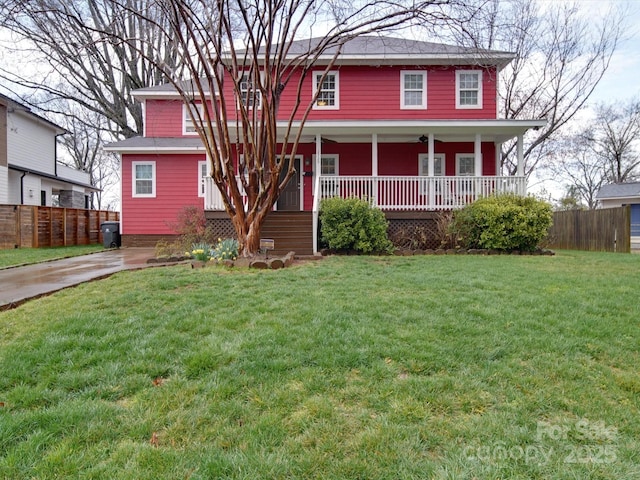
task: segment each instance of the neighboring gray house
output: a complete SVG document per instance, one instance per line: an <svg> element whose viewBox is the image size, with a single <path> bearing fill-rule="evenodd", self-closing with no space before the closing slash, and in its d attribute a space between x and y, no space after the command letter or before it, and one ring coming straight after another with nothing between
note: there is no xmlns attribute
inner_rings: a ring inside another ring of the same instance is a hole
<svg viewBox="0 0 640 480"><path fill-rule="evenodd" d="M0 94L0 204L12 204L54 206L54 205L72 208L89 208L91 192L98 190L90 184L90 177L88 173L62 165L57 162L57 136L67 133L65 129L32 112L29 108Z"/></svg>
<svg viewBox="0 0 640 480"><path fill-rule="evenodd" d="M636 250L640 249L640 182L629 182L631 183L611 184L602 186L596 197L603 208L612 208L629 205L631 210L630 214L631 249Z"/></svg>

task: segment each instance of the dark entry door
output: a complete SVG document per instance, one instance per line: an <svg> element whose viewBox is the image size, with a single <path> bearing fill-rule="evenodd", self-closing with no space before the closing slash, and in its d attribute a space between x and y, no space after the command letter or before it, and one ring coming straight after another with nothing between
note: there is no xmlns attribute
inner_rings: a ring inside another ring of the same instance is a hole
<svg viewBox="0 0 640 480"><path fill-rule="evenodd" d="M287 184L280 196L277 203L277 210L282 211L300 211L300 158L295 158L294 163L295 172L293 176ZM288 162L281 172L280 176L281 180L285 177L288 166ZM293 161L289 157L286 161Z"/></svg>

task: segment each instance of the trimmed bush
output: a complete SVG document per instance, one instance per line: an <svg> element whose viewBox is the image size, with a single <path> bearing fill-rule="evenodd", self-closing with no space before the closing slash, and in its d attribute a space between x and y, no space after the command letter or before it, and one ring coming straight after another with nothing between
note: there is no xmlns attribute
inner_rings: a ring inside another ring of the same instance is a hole
<svg viewBox="0 0 640 480"><path fill-rule="evenodd" d="M387 236L388 223L382 211L373 207L366 201L355 198L346 198L335 197L322 200L320 208L320 215L322 239L330 249L341 250L354 250L361 253L389 253L393 247Z"/></svg>
<svg viewBox="0 0 640 480"><path fill-rule="evenodd" d="M459 244L464 247L511 251L515 250L528 251L533 251L546 236L552 223L552 208L548 203L530 196L524 197L510 194L482 198L455 213L451 228Z"/></svg>

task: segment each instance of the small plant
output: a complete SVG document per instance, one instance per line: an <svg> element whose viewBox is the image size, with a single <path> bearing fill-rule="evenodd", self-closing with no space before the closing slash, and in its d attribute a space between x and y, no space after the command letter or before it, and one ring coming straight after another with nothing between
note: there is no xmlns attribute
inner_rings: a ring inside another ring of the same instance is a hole
<svg viewBox="0 0 640 480"><path fill-rule="evenodd" d="M218 239L218 242L212 253L213 258L220 261L223 260L236 260L238 256L239 245L237 239L227 238L225 239Z"/></svg>
<svg viewBox="0 0 640 480"><path fill-rule="evenodd" d="M195 260L206 262L212 258L212 249L210 244L204 243L194 243L191 248L191 252L185 252L185 255Z"/></svg>
<svg viewBox="0 0 640 480"><path fill-rule="evenodd" d="M204 210L201 208L193 205L189 205L184 207L177 213L177 222L167 225L180 236L180 242L183 246L182 249L187 249L192 245L198 243L213 243L213 235L209 226L208 228Z"/></svg>

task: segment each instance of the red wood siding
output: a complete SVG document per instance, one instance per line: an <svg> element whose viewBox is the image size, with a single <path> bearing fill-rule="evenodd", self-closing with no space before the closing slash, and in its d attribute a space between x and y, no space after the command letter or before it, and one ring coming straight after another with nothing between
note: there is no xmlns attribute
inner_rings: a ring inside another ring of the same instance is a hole
<svg viewBox="0 0 640 480"><path fill-rule="evenodd" d="M146 137L178 137L182 136L183 103L179 100L146 100L145 115Z"/></svg>
<svg viewBox="0 0 640 480"><path fill-rule="evenodd" d="M141 234L171 234L176 233L167 225L175 222L179 211L183 206L192 205L203 206L203 199L198 196L198 162L205 159L205 155L122 155L122 227L122 233L130 235ZM156 198L132 198L132 161L156 161Z"/></svg>
<svg viewBox="0 0 640 480"><path fill-rule="evenodd" d="M384 66L380 67L360 66L343 66L335 69L339 74L339 110L312 110L308 119L315 120L352 119L490 119L496 119L496 68L483 68L483 109L455 109L456 89L455 74L456 70L482 69L479 67L459 66L427 67L405 66ZM401 73L404 70L427 71L427 109L413 110L404 110L400 108L400 91ZM298 75L294 75L282 94L279 112L279 119L287 119L295 104ZM305 80L301 94L302 104L296 118L301 118L304 108L312 98L312 73ZM233 90L230 82L226 82L225 93L226 98L233 98Z"/></svg>

